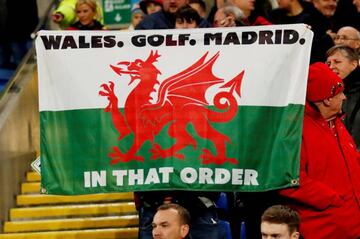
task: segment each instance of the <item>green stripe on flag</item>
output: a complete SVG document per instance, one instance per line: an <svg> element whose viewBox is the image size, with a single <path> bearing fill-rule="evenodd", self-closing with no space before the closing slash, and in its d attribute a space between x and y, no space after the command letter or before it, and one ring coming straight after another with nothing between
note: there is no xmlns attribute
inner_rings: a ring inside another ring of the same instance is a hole
<svg viewBox="0 0 360 239"><path fill-rule="evenodd" d="M118 146L124 153L132 145L134 137L130 135L119 141L117 132L113 125L110 113L105 113L102 109L59 111L48 111L40 113L41 125L41 147L42 185L49 194L81 194L120 191L136 191L181 189L188 190L227 191L261 191L282 188L296 185L299 175L300 148L304 105L290 105L286 107L252 106L240 106L236 117L228 123L212 123L213 127L230 138L232 144L227 144L227 156L238 159L238 166L228 162L223 165L203 164L199 157L205 147L215 154L215 147L210 141L198 136L193 126L188 124L187 130L193 136L197 143L196 150L189 146L180 151L186 155L184 160L173 158L150 160L151 142L145 142L138 154L145 156L145 163L135 161L111 165L108 155L112 150L112 146ZM185 183L179 176L180 172L189 166L189 172L200 172L200 168L206 168L206 172L213 171L214 175L201 183L199 174L193 183ZM114 170L133 170L132 172L139 173L138 169L144 169L144 178L142 183L135 180L134 185L129 185L130 171L123 178L123 184L119 184L117 177L113 176ZM216 183L215 174L219 168L227 169L234 179L233 169L242 169L242 175L236 174L238 179L234 185L231 180L225 184ZM164 174L158 173L161 183L153 183L157 180L149 176L149 170L153 172L162 167L173 167L173 173L169 174L170 182L166 183L162 182ZM166 148L174 143L174 139L170 138L167 133L168 124L155 138L155 142ZM105 182L89 187L84 181L85 176L96 174L101 175L100 171L105 172ZM258 174L256 179L257 185L252 182L246 186L246 173L250 174L254 169Z"/></svg>

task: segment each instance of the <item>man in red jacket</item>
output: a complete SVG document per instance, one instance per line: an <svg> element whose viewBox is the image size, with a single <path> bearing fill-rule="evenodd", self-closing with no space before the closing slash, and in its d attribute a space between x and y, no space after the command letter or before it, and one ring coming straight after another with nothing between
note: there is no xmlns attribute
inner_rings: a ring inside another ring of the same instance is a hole
<svg viewBox="0 0 360 239"><path fill-rule="evenodd" d="M290 199L291 206L299 212L301 219L300 233L307 239L355 239L360 238L360 155L353 140L342 123L341 113L342 103L346 98L343 93L344 85L341 79L335 74L323 63L316 63L310 66L309 73L306 100L301 153L300 186L296 188L281 190L280 194Z"/></svg>

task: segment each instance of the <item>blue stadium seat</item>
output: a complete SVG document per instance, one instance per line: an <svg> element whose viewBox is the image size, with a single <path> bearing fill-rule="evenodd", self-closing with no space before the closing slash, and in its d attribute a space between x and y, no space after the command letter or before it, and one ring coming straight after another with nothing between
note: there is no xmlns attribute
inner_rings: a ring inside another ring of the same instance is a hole
<svg viewBox="0 0 360 239"><path fill-rule="evenodd" d="M10 79L14 72L15 71L11 69L1 68L0 69L0 81L6 81Z"/></svg>
<svg viewBox="0 0 360 239"><path fill-rule="evenodd" d="M230 223L227 221L223 220L219 220L219 224L224 230L226 235L226 239L232 239L231 229L230 227Z"/></svg>
<svg viewBox="0 0 360 239"><path fill-rule="evenodd" d="M12 76L14 72L14 70L6 69L4 68L0 68L0 91L2 90Z"/></svg>
<svg viewBox="0 0 360 239"><path fill-rule="evenodd" d="M241 223L240 232L240 239L246 239L246 231L245 222L243 222Z"/></svg>
<svg viewBox="0 0 360 239"><path fill-rule="evenodd" d="M219 199L214 203L216 204L217 208L223 209L223 210L227 211L229 210L227 197L226 194L227 193L222 192L220 195Z"/></svg>

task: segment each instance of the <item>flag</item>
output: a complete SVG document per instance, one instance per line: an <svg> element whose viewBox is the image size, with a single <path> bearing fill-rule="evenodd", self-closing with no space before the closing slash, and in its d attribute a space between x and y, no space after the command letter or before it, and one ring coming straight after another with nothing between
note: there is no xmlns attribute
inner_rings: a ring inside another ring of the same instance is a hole
<svg viewBox="0 0 360 239"><path fill-rule="evenodd" d="M259 192L299 185L299 168L301 139L308 67L313 32L303 24L252 27L120 32L116 31L41 31L36 41L38 65L41 142L42 187L50 194L62 194L66 195L121 191L186 190Z"/></svg>

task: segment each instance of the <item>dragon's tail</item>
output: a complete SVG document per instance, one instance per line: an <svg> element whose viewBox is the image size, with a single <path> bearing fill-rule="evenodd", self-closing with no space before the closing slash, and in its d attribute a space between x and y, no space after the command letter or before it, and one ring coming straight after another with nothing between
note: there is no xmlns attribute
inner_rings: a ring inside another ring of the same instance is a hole
<svg viewBox="0 0 360 239"><path fill-rule="evenodd" d="M219 93L215 95L214 102L214 106L217 108L214 110L209 110L207 113L207 117L210 121L215 122L227 122L234 118L237 113L238 109L238 106L237 101L232 93L233 92L219 92Z"/></svg>
<svg viewBox="0 0 360 239"><path fill-rule="evenodd" d="M231 90L227 91L222 91L216 94L214 100L214 104L217 109L213 111L209 111L207 116L210 121L215 122L227 122L231 120L237 114L238 110L238 104L235 95L241 96L241 89L242 81L245 71L242 71L236 76L231 80L219 88L227 88Z"/></svg>

